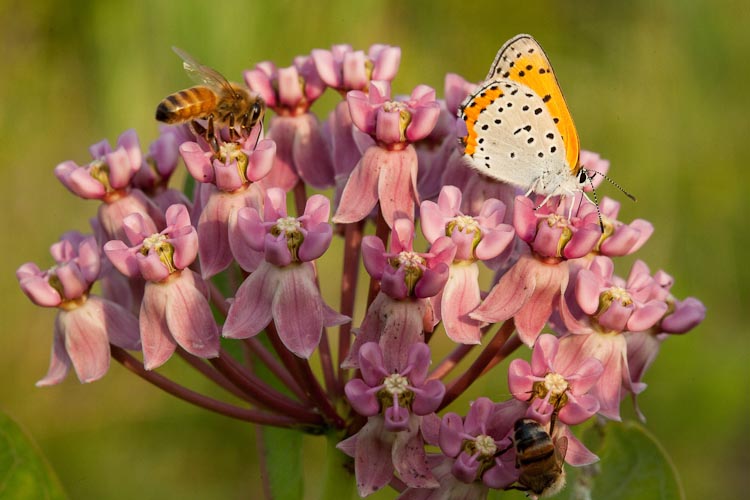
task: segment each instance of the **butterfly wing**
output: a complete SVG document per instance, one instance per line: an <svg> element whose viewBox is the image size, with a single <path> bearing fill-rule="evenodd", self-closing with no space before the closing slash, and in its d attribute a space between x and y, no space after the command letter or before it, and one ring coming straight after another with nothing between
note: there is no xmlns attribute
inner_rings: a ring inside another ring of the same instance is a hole
<svg viewBox="0 0 750 500"><path fill-rule="evenodd" d="M580 148L578 134L551 65L542 48L534 38L526 34L519 34L504 44L498 52L486 80L508 79L526 86L541 97L557 128L558 134L562 137L566 154L566 160L572 176L579 172L579 156Z"/></svg>
<svg viewBox="0 0 750 500"><path fill-rule="evenodd" d="M549 194L556 187L540 184L549 172L558 172L566 170L564 142L551 114L546 112L543 98L526 86L511 80L501 78L487 83L465 100L461 107L460 116L465 123L467 134L463 139L465 155L476 170L492 178L544 194Z"/></svg>

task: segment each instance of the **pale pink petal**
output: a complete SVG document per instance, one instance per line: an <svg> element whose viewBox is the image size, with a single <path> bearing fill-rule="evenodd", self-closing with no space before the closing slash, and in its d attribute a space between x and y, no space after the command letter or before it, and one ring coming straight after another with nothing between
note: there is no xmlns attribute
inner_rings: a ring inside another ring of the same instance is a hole
<svg viewBox="0 0 750 500"><path fill-rule="evenodd" d="M222 332L223 336L229 338L248 338L256 335L261 331L273 320L272 311L272 301L279 278L277 270L269 264L263 262L240 286L235 294L235 298L230 307Z"/></svg>
<svg viewBox="0 0 750 500"><path fill-rule="evenodd" d="M86 383L97 380L104 376L109 368L110 356L109 344L101 317L85 305L68 312L60 311L60 321L65 340L65 349L80 381Z"/></svg>
<svg viewBox="0 0 750 500"><path fill-rule="evenodd" d="M330 150L328 144L323 135L321 126L316 116L308 113L297 117L296 133L293 138L292 155L297 170L301 178L308 184L317 189L324 189L334 185L334 173Z"/></svg>
<svg viewBox="0 0 750 500"><path fill-rule="evenodd" d="M165 315L167 297L164 290L165 285L147 282L145 287L143 300L141 304L139 319L144 366L148 371L159 367L169 359L176 349L176 343L169 331Z"/></svg>
<svg viewBox="0 0 750 500"><path fill-rule="evenodd" d="M404 217L414 221L414 205L419 202L412 176L416 175L417 167L417 156L416 151L412 145L408 145L405 149L398 151L387 151L377 147L378 153L375 157L381 166L380 175L378 179L378 197L383 217L388 225L392 228L395 219ZM370 148L365 154L364 161L368 153L374 148Z"/></svg>
<svg viewBox="0 0 750 500"><path fill-rule="evenodd" d="M362 497L372 494L387 485L392 478L394 469L392 454L392 449L394 438L394 433L387 432L384 428L384 419L378 415L369 418L367 424L361 429L357 435L355 458L355 470L358 493Z"/></svg>
<svg viewBox="0 0 750 500"><path fill-rule="evenodd" d="M527 400L531 393L533 386L533 374L530 365L525 360L519 359L513 359L508 368L508 384L511 394L515 397L523 400Z"/></svg>
<svg viewBox="0 0 750 500"><path fill-rule="evenodd" d="M448 280L445 285L441 302L441 316L446 333L450 339L456 342L466 344L480 344L481 334L480 328L481 321L471 318L468 314L477 307L481 301L478 279L479 271L476 263L455 265L451 266Z"/></svg>
<svg viewBox="0 0 750 500"><path fill-rule="evenodd" d="M203 358L213 358L219 356L219 332L207 300L195 286L194 282L196 277L192 271L186 269L181 272L180 276L169 283L165 314L169 331L180 346L190 353Z"/></svg>
<svg viewBox="0 0 750 500"><path fill-rule="evenodd" d="M36 382L36 387L50 386L60 383L66 376L71 365L70 358L65 349L65 343L62 332L60 331L58 323L59 314L55 321L55 330L52 348L51 347L50 365L47 373L44 378Z"/></svg>
<svg viewBox="0 0 750 500"><path fill-rule="evenodd" d="M469 315L473 318L490 323L504 321L516 314L530 298L534 292L536 285L536 275L530 267L516 264L500 280L491 290L480 306Z"/></svg>
<svg viewBox="0 0 750 500"><path fill-rule="evenodd" d="M330 245L332 239L333 233L331 225L327 223L322 223L308 232L298 251L298 256L301 261L312 261L322 256Z"/></svg>
<svg viewBox="0 0 750 500"><path fill-rule="evenodd" d="M129 311L120 305L111 301L95 296L90 296L87 303L95 312L96 316L100 317L110 343L122 348L132 350L141 350L141 343L139 329L138 318Z"/></svg>
<svg viewBox="0 0 750 500"><path fill-rule="evenodd" d="M381 167L374 157L380 148L373 146L365 151L364 155L352 172L342 193L338 208L333 218L333 222L340 223L356 222L367 217L378 202L378 179L380 175Z"/></svg>
<svg viewBox="0 0 750 500"><path fill-rule="evenodd" d="M585 447L575 436L568 427L566 427L563 434L567 439L567 450L564 461L573 466L579 466L588 465L597 462L599 458Z"/></svg>
<svg viewBox="0 0 750 500"><path fill-rule="evenodd" d="M434 478L426 461L424 443L418 429L420 419L415 416L411 416L407 430L397 433L393 444L392 455L393 464L400 477L409 487L418 488L434 488L439 486L438 481Z"/></svg>
<svg viewBox="0 0 750 500"><path fill-rule="evenodd" d="M372 416L377 415L380 411L380 404L374 393L378 392L360 379L355 379L348 382L344 388L347 400L354 410L359 414L365 416Z"/></svg>
<svg viewBox="0 0 750 500"><path fill-rule="evenodd" d="M641 307L637 308L627 322L627 330L635 332L643 331L648 329L655 325L664 315L667 311L668 307L666 303L658 301L650 301L650 302Z"/></svg>
<svg viewBox="0 0 750 500"><path fill-rule="evenodd" d="M278 331L279 337L287 348L299 357L309 358L319 343L322 334L323 322L320 292L316 285L312 265L302 264L297 267L283 270L272 302L273 317Z"/></svg>

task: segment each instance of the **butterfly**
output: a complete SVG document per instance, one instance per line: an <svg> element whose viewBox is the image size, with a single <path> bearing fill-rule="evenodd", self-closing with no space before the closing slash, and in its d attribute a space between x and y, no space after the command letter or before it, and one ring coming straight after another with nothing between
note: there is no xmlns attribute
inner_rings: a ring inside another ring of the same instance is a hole
<svg viewBox="0 0 750 500"><path fill-rule="evenodd" d="M550 63L539 43L531 35L519 34L505 43L497 54L485 82L461 104L458 114L466 127L466 135L460 138L468 164L484 175L519 187L545 196L570 195L583 191L584 184L591 182L589 172L579 164L580 147L577 131Z"/></svg>

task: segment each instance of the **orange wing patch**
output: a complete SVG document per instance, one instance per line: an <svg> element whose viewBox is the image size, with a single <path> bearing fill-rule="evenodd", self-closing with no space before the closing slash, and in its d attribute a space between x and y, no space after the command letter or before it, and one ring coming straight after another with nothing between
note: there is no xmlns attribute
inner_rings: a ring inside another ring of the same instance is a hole
<svg viewBox="0 0 750 500"><path fill-rule="evenodd" d="M520 35L506 43L497 56L490 77L509 79L527 86L542 98L558 129L566 149L566 160L573 174L577 174L579 170L579 156L580 148L578 134L560 88L549 61L540 45L530 35Z"/></svg>
<svg viewBox="0 0 750 500"><path fill-rule="evenodd" d="M463 109L463 113L462 117L466 124L467 132L467 136L462 138L462 142L465 148L465 155L473 155L477 145L477 132L475 129L476 122L481 112L492 104L495 100L504 94L497 83L493 83L478 92L474 97Z"/></svg>

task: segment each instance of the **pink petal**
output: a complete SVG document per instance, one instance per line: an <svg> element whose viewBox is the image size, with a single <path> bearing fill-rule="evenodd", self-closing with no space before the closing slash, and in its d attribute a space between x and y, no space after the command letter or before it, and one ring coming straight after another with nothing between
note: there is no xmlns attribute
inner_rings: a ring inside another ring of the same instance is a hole
<svg viewBox="0 0 750 500"><path fill-rule="evenodd" d="M51 386L59 383L65 378L71 365L71 361L65 349L65 343L62 332L59 327L59 314L55 321L55 331L50 358L50 365L47 373L44 378L35 383L37 387Z"/></svg>
<svg viewBox="0 0 750 500"><path fill-rule="evenodd" d="M316 116L312 114L305 114L297 117L296 133L293 138L292 155L296 169L303 180L308 184L317 189L324 189L334 185L334 171L329 146L323 134L322 128Z"/></svg>
<svg viewBox="0 0 750 500"><path fill-rule="evenodd" d="M690 330L699 324L705 319L706 313L706 307L697 299L693 297L689 297L684 300L677 303L674 312L663 319L661 325L663 331L671 333L684 333Z"/></svg>
<svg viewBox="0 0 750 500"><path fill-rule="evenodd" d="M327 223L322 223L308 232L298 251L298 256L301 261L312 261L322 256L328 248L332 240L333 232L332 227Z"/></svg>
<svg viewBox="0 0 750 500"><path fill-rule="evenodd" d="M375 235L369 235L362 238L361 248L364 266L370 276L377 280L381 280L387 264L385 255L385 249L383 241Z"/></svg>
<svg viewBox="0 0 750 500"><path fill-rule="evenodd" d="M76 309L68 312L60 312L60 324L65 340L65 349L69 357L79 379L83 383L88 383L99 379L105 375L109 367L110 357L110 351L109 344L102 319L88 303Z"/></svg>
<svg viewBox="0 0 750 500"><path fill-rule="evenodd" d="M534 381L532 377L534 376L532 372L531 367L525 360L519 359L513 359L508 368L508 384L511 394L516 398L524 401L528 400L532 390Z"/></svg>
<svg viewBox="0 0 750 500"><path fill-rule="evenodd" d="M51 286L45 278L41 276L30 276L20 280L19 284L22 290L34 304L44 307L56 307L62 302L62 298L57 290Z"/></svg>
<svg viewBox="0 0 750 500"><path fill-rule="evenodd" d="M145 288L139 316L139 323L143 353L144 367L149 371L162 365L169 359L176 349L176 343L169 331L165 314L167 297L165 285L151 282L147 282Z"/></svg>
<svg viewBox="0 0 750 500"><path fill-rule="evenodd" d="M636 309L627 322L627 330L635 332L644 331L651 328L653 326L662 318L669 308L666 303L658 301L651 301L641 307Z"/></svg>
<svg viewBox="0 0 750 500"><path fill-rule="evenodd" d="M219 332L206 298L195 286L196 275L188 269L181 271L180 276L173 280L167 285L169 289L165 306L166 321L170 332L178 344L190 353L203 358L213 358L219 356Z"/></svg>
<svg viewBox="0 0 750 500"><path fill-rule="evenodd" d="M553 370L553 361L557 355L558 347L558 340L554 335L544 334L539 336L534 346L531 363L533 374L538 377L542 377Z"/></svg>
<svg viewBox="0 0 750 500"><path fill-rule="evenodd" d="M96 316L100 316L105 329L109 342L119 347L131 350L141 350L141 345L138 318L129 311L117 303L95 296L90 296L87 303L95 312Z"/></svg>
<svg viewBox="0 0 750 500"><path fill-rule="evenodd" d="M329 87L338 88L340 84L339 74L336 70L332 51L330 51L319 49L313 49L311 53L315 66L320 77Z"/></svg>
<svg viewBox="0 0 750 500"><path fill-rule="evenodd" d="M393 464L400 477L409 487L418 488L435 488L440 486L427 465L423 440L418 430L419 418L412 416L409 420L408 430L397 433L392 451Z"/></svg>
<svg viewBox="0 0 750 500"><path fill-rule="evenodd" d="M206 154L196 142L184 142L179 147L179 151L189 172L198 182L205 183L211 183L215 179L213 167L210 156Z"/></svg>
<svg viewBox="0 0 750 500"><path fill-rule="evenodd" d="M379 416L369 417L367 424L358 433L355 456L355 470L358 493L362 498L382 488L389 483L393 475L394 465L393 467L392 448L395 434L385 431L383 418Z"/></svg>
<svg viewBox="0 0 750 500"><path fill-rule="evenodd" d="M401 51L399 47L387 47L379 51L373 69L372 76L372 80L384 80L389 81L394 78L400 65Z"/></svg>
<svg viewBox="0 0 750 500"><path fill-rule="evenodd" d="M567 450L564 461L573 466L577 467L591 464L599 461L599 457L594 454L585 447L575 436L567 426L562 434L567 440Z"/></svg>
<svg viewBox="0 0 750 500"><path fill-rule="evenodd" d="M296 355L308 359L320 342L323 326L322 299L316 285L313 267L308 264L304 263L298 266L280 271L280 280L273 298L272 307L274 320L280 338L286 347Z"/></svg>
<svg viewBox="0 0 750 500"><path fill-rule="evenodd" d="M349 223L361 220L368 216L378 201L378 180L380 175L381 167L377 160L377 153L380 148L374 146L367 149L350 176L342 193L338 208L333 218L334 223Z"/></svg>
<svg viewBox="0 0 750 500"><path fill-rule="evenodd" d="M470 317L469 313L477 307L481 301L478 279L479 271L476 263L455 265L451 266L448 280L444 287L441 303L441 312L443 324L448 337L455 342L466 344L479 344L481 338L480 321Z"/></svg>
<svg viewBox="0 0 750 500"><path fill-rule="evenodd" d="M490 323L504 321L514 316L530 298L534 292L536 285L536 275L531 267L522 263L523 259L533 259L533 257L522 256L520 260L509 270L491 290L479 307L469 314L472 318Z"/></svg>
<svg viewBox="0 0 750 500"><path fill-rule="evenodd" d="M244 197L218 191L212 194L205 206L198 222L199 255L201 264L201 271L204 279L210 278L228 267L233 259L228 234L228 222L230 218L231 212L245 206Z"/></svg>
<svg viewBox="0 0 750 500"><path fill-rule="evenodd" d="M475 250L475 254L477 258L484 261L497 257L509 247L514 240L515 232L511 226L503 226L495 230L492 230L482 236L482 238Z"/></svg>
<svg viewBox="0 0 750 500"><path fill-rule="evenodd" d="M569 425L577 425L582 423L587 420L599 410L599 402L595 396L586 394L579 396L575 396L571 395L566 405L559 411L559 419Z"/></svg>
<svg viewBox="0 0 750 500"><path fill-rule="evenodd" d="M379 346L376 342L367 342L360 347L358 351L359 365L359 369L361 370L362 378L371 388L382 384L384 378L389 374L384 367L384 361L382 352Z"/></svg>
<svg viewBox="0 0 750 500"><path fill-rule="evenodd" d="M256 335L261 331L273 320L272 311L272 301L279 279L278 270L269 264L264 262L240 286L235 294L235 298L230 307L222 332L223 336L229 338L248 338Z"/></svg>
<svg viewBox="0 0 750 500"><path fill-rule="evenodd" d="M417 155L414 146L410 145L400 151L387 151L377 148L374 158L381 166L377 190L382 214L387 224L392 228L395 219L404 217L414 221L414 204L419 202L414 178L417 170ZM373 148L366 150L363 163Z"/></svg>
<svg viewBox="0 0 750 500"><path fill-rule="evenodd" d="M433 102L426 105L419 106L412 114L410 122L406 130L406 138L410 141L415 142L425 138L433 131L440 115L440 107L437 102Z"/></svg>
<svg viewBox="0 0 750 500"><path fill-rule="evenodd" d="M353 90L347 93L347 102L349 106L350 114L352 122L358 129L367 134L371 134L375 133L378 116L378 109L371 104L370 100L366 94L358 90Z"/></svg>
<svg viewBox="0 0 750 500"><path fill-rule="evenodd" d="M348 382L345 387L345 392L347 400L354 410L359 414L367 417L377 415L380 411L380 404L371 387L360 379L355 379Z"/></svg>
<svg viewBox="0 0 750 500"><path fill-rule="evenodd" d="M529 299L515 316L515 326L522 341L530 346L535 342L536 338L550 317L554 308L560 301L567 285L568 277L568 270L565 261L559 264L550 264L538 263L534 286L534 291Z"/></svg>
<svg viewBox="0 0 750 500"><path fill-rule="evenodd" d="M422 231L427 241L431 243L439 237L446 235L446 220L437 204L431 201L423 201L420 206L420 218Z"/></svg>
<svg viewBox="0 0 750 500"><path fill-rule="evenodd" d="M463 443L464 428L462 419L457 413L448 413L443 416L441 423L439 437L439 445L444 454L450 457L456 457L461 451L461 447Z"/></svg>
<svg viewBox="0 0 750 500"><path fill-rule="evenodd" d="M586 269L581 269L578 273L577 278L577 282L575 290L576 302L582 311L588 315L593 315L597 312L599 305L599 300L601 289L601 285L595 274L591 271Z"/></svg>

